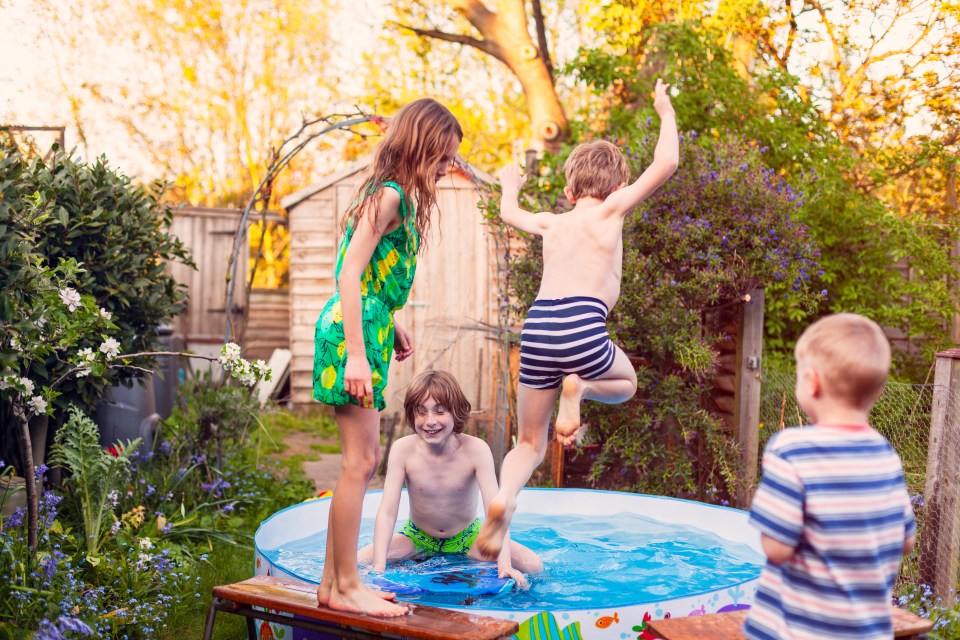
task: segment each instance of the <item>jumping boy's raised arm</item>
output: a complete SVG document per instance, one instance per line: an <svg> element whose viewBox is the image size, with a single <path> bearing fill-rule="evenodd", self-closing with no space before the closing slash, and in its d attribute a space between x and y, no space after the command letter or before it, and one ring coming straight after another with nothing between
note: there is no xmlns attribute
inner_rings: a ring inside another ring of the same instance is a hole
<svg viewBox="0 0 960 640"><path fill-rule="evenodd" d="M376 516L374 528L373 553L372 570L380 572L385 571L387 555L394 532L402 489L405 479L405 468L404 459L406 455L407 445L401 438L393 444L390 452L381 503Z"/></svg>
<svg viewBox="0 0 960 640"><path fill-rule="evenodd" d="M667 92L669 85L658 79L656 84L654 106L661 120L661 126L653 161L635 182L610 194L603 203L603 210L610 215L625 215L634 207L651 194L672 176L679 163L679 140L675 113Z"/></svg>
<svg viewBox="0 0 960 640"><path fill-rule="evenodd" d="M521 208L518 201L520 189L525 181L517 164L510 164L501 169L499 176L502 188L500 211L501 219L506 223L522 231L542 235L554 214L547 212L533 214Z"/></svg>

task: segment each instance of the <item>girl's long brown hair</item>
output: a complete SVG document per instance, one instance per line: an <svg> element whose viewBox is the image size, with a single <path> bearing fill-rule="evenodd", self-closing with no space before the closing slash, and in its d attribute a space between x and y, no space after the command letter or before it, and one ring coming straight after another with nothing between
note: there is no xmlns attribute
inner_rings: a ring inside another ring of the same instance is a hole
<svg viewBox="0 0 960 640"><path fill-rule="evenodd" d="M391 120L384 137L376 147L372 163L353 203L346 211L343 222L344 230L350 223L354 226L363 216L371 216L370 220L376 229L380 213L378 192L385 182L393 181L401 186L408 204L413 204L415 212L415 228L421 240L427 239L431 225L431 214L436 205L436 176L438 165L453 143L459 143L464 135L459 123L448 109L433 99L425 98L405 105ZM426 244L421 241L420 249Z"/></svg>

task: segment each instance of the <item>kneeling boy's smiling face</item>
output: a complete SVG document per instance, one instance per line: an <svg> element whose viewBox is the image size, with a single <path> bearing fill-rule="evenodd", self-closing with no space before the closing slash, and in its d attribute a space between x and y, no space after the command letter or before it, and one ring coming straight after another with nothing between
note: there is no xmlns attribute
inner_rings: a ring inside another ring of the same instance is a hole
<svg viewBox="0 0 960 640"><path fill-rule="evenodd" d="M454 418L452 413L442 404L435 401L431 396L427 396L421 404L415 408L414 419L414 430L424 441L430 444L442 444L454 433Z"/></svg>

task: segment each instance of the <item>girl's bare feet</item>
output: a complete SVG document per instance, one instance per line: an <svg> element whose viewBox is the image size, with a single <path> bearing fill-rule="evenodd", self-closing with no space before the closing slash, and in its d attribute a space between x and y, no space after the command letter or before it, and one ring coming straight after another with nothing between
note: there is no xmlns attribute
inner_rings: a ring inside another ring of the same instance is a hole
<svg viewBox="0 0 960 640"><path fill-rule="evenodd" d="M329 601L331 589L331 585L322 581L318 587L317 594L318 604L322 606L327 606Z"/></svg>
<svg viewBox="0 0 960 640"><path fill-rule="evenodd" d="M511 505L506 499L497 496L490 503L486 516L474 545L480 557L488 561L497 561L516 505Z"/></svg>
<svg viewBox="0 0 960 640"><path fill-rule="evenodd" d="M317 590L318 604L322 606L329 606L330 596L332 589L332 580L329 584L322 581L321 582ZM372 592L376 594L383 600L394 600L396 596L395 592L390 592L371 589Z"/></svg>
<svg viewBox="0 0 960 640"><path fill-rule="evenodd" d="M557 441L565 447L571 447L577 444L581 424L580 415L580 406L584 391L582 381L576 374L568 374L563 380L555 429Z"/></svg>
<svg viewBox="0 0 960 640"><path fill-rule="evenodd" d="M406 614L408 610L405 606L390 601L396 595L392 593L376 591L363 585L358 585L357 587L349 590L341 591L336 588L331 589L326 606L332 609L364 614L381 617L398 617Z"/></svg>

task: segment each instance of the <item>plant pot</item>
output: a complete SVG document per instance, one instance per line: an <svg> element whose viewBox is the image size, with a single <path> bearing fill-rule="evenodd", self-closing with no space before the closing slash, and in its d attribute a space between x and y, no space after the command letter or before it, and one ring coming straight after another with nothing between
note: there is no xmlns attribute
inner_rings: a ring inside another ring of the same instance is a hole
<svg viewBox="0 0 960 640"><path fill-rule="evenodd" d="M19 507L25 508L27 503L26 492L25 479L18 476L5 476L0 479L0 515L7 517L11 515Z"/></svg>

